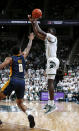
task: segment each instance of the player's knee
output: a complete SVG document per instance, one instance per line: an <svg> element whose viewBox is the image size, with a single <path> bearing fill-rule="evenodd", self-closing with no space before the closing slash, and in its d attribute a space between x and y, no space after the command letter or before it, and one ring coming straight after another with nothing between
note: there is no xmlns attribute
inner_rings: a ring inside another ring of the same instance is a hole
<svg viewBox="0 0 79 131"><path fill-rule="evenodd" d="M0 100L1 100L7 97L1 92L0 93Z"/></svg>
<svg viewBox="0 0 79 131"><path fill-rule="evenodd" d="M22 105L23 101L21 100L16 100L18 106L20 107Z"/></svg>

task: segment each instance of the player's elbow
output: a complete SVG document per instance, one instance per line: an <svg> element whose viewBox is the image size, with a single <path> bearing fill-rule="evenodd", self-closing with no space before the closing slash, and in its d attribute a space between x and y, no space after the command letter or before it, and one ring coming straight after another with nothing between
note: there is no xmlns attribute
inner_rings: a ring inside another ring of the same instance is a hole
<svg viewBox="0 0 79 131"><path fill-rule="evenodd" d="M5 67L3 65L0 65L0 70L1 70Z"/></svg>

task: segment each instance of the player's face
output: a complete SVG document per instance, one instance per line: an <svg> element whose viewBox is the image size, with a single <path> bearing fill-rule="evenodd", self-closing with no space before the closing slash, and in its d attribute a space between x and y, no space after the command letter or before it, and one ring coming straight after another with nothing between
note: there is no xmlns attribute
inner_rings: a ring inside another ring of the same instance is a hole
<svg viewBox="0 0 79 131"><path fill-rule="evenodd" d="M53 35L55 34L51 31L48 31L48 33L52 34Z"/></svg>
<svg viewBox="0 0 79 131"><path fill-rule="evenodd" d="M54 31L53 31L51 27L49 30L48 28L48 33L53 34L51 35L55 35Z"/></svg>

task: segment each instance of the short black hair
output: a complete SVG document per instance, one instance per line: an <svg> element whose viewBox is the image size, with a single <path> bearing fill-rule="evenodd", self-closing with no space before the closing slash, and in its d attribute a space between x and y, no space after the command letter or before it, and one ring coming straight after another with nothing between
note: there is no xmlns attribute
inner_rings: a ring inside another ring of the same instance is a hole
<svg viewBox="0 0 79 131"><path fill-rule="evenodd" d="M20 48L19 45L15 45L17 46L13 46L13 48L11 50L13 55L18 55L20 50L21 50L21 46Z"/></svg>
<svg viewBox="0 0 79 131"><path fill-rule="evenodd" d="M55 28L49 27L48 30L48 32L53 33L51 34L56 34L56 29Z"/></svg>

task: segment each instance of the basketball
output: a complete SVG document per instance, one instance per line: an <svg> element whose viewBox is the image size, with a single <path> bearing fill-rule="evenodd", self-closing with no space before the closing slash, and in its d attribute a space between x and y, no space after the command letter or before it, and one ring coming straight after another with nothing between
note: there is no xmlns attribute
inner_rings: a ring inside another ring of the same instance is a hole
<svg viewBox="0 0 79 131"><path fill-rule="evenodd" d="M32 12L32 18L40 18L42 15L42 11L39 9L34 9Z"/></svg>

